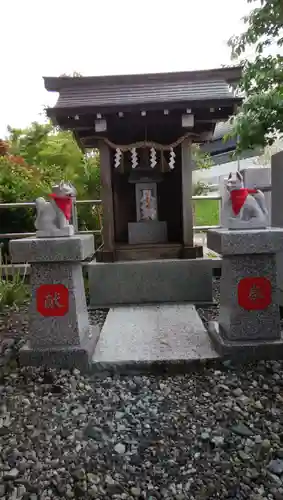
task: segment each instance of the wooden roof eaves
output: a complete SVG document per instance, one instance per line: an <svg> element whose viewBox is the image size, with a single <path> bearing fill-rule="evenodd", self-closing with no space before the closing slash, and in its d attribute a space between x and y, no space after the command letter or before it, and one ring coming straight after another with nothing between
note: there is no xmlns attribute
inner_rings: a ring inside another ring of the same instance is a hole
<svg viewBox="0 0 283 500"><path fill-rule="evenodd" d="M50 91L59 92L66 87L71 88L83 85L125 85L144 84L152 81L161 82L168 81L172 82L185 81L208 80L214 78L223 78L228 84L240 80L242 73L242 66L235 66L231 67L226 67L207 70L203 70L178 72L140 74L120 75L100 76L68 77L69 76L59 77L43 77L46 90Z"/></svg>
<svg viewBox="0 0 283 500"><path fill-rule="evenodd" d="M243 98L237 97L224 97L220 98L212 97L210 98L197 100L183 101L160 102L132 104L124 104L104 106L93 106L89 105L85 106L80 106L58 107L47 108L46 112L49 117L53 119L54 117L73 115L94 114L98 113L107 114L116 113L120 111L125 112L132 112L169 109L181 109L187 107L216 107L214 106L223 107L231 106L241 104Z"/></svg>

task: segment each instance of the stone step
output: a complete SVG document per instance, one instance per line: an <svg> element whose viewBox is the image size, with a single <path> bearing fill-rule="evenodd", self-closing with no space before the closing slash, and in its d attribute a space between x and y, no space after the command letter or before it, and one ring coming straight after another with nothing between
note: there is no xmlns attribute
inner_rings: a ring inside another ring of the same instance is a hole
<svg viewBox="0 0 283 500"><path fill-rule="evenodd" d="M201 362L218 360L218 356L212 347L206 330L194 306L190 304L160 304L156 305L132 306L121 306L110 309L102 330L94 354L92 368L95 373L125 373L162 372L167 371L179 372L186 371L189 365L193 368Z"/></svg>
<svg viewBox="0 0 283 500"><path fill-rule="evenodd" d="M212 286L212 273L213 259L200 259L168 259L105 263L90 262L88 266L88 272L90 296L90 308L97 308L114 307L120 305L164 303L181 303L185 302L195 304L213 303Z"/></svg>

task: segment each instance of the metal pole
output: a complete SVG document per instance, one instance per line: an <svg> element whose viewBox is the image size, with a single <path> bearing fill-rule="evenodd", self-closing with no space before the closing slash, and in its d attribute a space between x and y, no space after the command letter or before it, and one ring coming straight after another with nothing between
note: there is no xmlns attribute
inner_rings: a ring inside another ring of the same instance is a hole
<svg viewBox="0 0 283 500"><path fill-rule="evenodd" d="M241 156L237 155L237 170L240 171L240 157ZM239 136L237 136L237 144L239 140Z"/></svg>
<svg viewBox="0 0 283 500"><path fill-rule="evenodd" d="M77 206L77 202L76 198L74 198L72 206L72 223L74 227L75 233L79 232L78 231L78 219Z"/></svg>

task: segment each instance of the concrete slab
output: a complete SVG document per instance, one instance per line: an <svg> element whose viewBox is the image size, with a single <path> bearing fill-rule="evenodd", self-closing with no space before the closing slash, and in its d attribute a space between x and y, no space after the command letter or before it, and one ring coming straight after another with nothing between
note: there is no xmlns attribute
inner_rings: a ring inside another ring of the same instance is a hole
<svg viewBox="0 0 283 500"><path fill-rule="evenodd" d="M109 263L90 262L88 266L88 271L90 295L90 308L110 307L120 305L164 303L175 303L179 304L184 302L196 304L212 303L213 299L212 292L212 259L172 259L141 261L125 261Z"/></svg>
<svg viewBox="0 0 283 500"><path fill-rule="evenodd" d="M103 327L94 353L92 370L97 373L112 372L126 373L131 372L155 371L159 369L169 371L173 366L175 371L182 371L190 365L194 366L202 362L217 360L218 356L212 347L206 330L194 306L189 304L159 304L161 305L127 306L120 306L110 310Z"/></svg>

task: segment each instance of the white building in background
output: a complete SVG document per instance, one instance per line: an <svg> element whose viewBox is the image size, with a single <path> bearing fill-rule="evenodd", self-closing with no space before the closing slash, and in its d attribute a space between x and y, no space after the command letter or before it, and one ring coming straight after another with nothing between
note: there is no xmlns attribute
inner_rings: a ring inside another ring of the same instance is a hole
<svg viewBox="0 0 283 500"><path fill-rule="evenodd" d="M195 184L200 181L210 185L214 185L217 192L220 178L228 176L230 172L234 172L245 169L255 167L259 168L261 166L266 167L270 166L270 156L274 153L283 150L283 140L281 139L275 142L273 146L264 152L257 150L243 153L239 159L235 159L232 155L235 148L235 140L225 142L222 140L224 136L230 132L231 126L226 123L220 123L216 125L214 136L211 142L203 145L202 149L210 153L215 164L216 165L207 170L195 170L193 173L193 183Z"/></svg>
<svg viewBox="0 0 283 500"><path fill-rule="evenodd" d="M241 170L247 168L255 167L259 167L259 156L252 157L243 159L243 158L238 161L232 161L222 164L213 166L208 170L197 170L193 172L193 183L197 183L199 181L205 182L207 184L219 184L219 178L223 176L228 176L230 172L235 172L239 169Z"/></svg>

